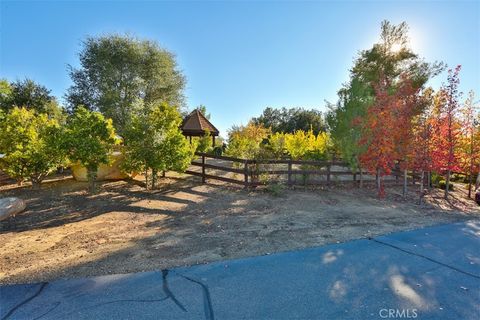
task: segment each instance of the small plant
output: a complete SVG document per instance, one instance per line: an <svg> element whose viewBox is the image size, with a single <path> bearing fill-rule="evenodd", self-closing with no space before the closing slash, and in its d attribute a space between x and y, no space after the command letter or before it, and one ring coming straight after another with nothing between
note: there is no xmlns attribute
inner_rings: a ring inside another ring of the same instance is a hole
<svg viewBox="0 0 480 320"><path fill-rule="evenodd" d="M444 180L440 180L438 183L438 187L443 190L445 190L446 186L446 181ZM454 191L454 185L452 184L449 185L449 190L452 191Z"/></svg>
<svg viewBox="0 0 480 320"><path fill-rule="evenodd" d="M461 182L463 183L466 179L468 182L467 176L463 174L457 173L453 174L452 173L451 181L456 182Z"/></svg>
<svg viewBox="0 0 480 320"><path fill-rule="evenodd" d="M444 180L442 176L435 173L432 173L431 181L432 185L437 186L439 186L439 182L443 180Z"/></svg>
<svg viewBox="0 0 480 320"><path fill-rule="evenodd" d="M285 188L284 185L275 183L273 183L267 185L266 190L267 192L276 197L279 197L283 195L284 193Z"/></svg>

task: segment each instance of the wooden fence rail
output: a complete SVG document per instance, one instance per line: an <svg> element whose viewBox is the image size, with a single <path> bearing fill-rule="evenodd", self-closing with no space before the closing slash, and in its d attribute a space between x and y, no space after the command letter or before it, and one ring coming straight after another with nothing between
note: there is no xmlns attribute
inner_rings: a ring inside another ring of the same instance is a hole
<svg viewBox="0 0 480 320"><path fill-rule="evenodd" d="M223 156L219 156L203 153L196 153L201 162L196 159L190 164L195 167L200 167L201 171L187 170L185 173L200 177L203 183L210 179L242 185L246 188L268 184L273 181L286 184L290 186L295 185L312 185L331 184L333 179L335 183L358 183L361 175L365 177L370 176L367 172L353 171L342 171L334 167L348 168L348 164L340 161L308 161L284 159L278 160L268 159L254 160ZM230 162L228 166L216 164L207 163L207 159L215 159ZM233 173L234 177L228 177L214 173L207 173L206 169L221 171L225 173ZM399 170L393 170L391 175L397 181L402 178L404 173ZM419 178L418 174L410 171L409 176L413 184ZM265 168L265 166L280 166L285 164L287 168ZM341 179L337 179L338 176L351 176L351 178ZM286 175L286 180L280 180L277 178L282 175ZM301 176L301 182L297 181L296 176ZM295 164L301 168L294 168ZM316 176L317 180L311 178Z"/></svg>

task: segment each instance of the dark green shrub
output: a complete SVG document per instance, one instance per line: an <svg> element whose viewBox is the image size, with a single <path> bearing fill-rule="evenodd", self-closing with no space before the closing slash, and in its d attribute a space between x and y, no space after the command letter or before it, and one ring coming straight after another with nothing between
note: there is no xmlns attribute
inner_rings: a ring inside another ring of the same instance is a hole
<svg viewBox="0 0 480 320"><path fill-rule="evenodd" d="M466 175L458 173L453 173L451 177L451 181L456 182L465 182L466 179L468 182L468 179Z"/></svg>
<svg viewBox="0 0 480 320"><path fill-rule="evenodd" d="M273 183L272 184L268 184L266 188L266 191L273 195L273 196L278 197L284 194L285 186L281 184Z"/></svg>
<svg viewBox="0 0 480 320"><path fill-rule="evenodd" d="M443 180L444 180L442 176L438 174L434 173L432 173L431 181L432 185L438 186L440 181Z"/></svg>
<svg viewBox="0 0 480 320"><path fill-rule="evenodd" d="M222 146L217 146L213 148L212 153L216 156L222 156L223 152L223 150Z"/></svg>
<svg viewBox="0 0 480 320"><path fill-rule="evenodd" d="M447 189L446 188L446 181L444 180L440 180L438 184L438 187L443 190ZM454 185L450 183L449 188L450 191L454 191Z"/></svg>

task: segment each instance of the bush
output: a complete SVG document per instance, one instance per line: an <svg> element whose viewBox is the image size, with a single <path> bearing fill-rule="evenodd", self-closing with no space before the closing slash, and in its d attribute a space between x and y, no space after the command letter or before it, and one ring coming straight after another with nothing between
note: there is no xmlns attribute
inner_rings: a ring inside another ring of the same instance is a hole
<svg viewBox="0 0 480 320"><path fill-rule="evenodd" d="M442 176L438 174L434 173L432 173L431 180L432 185L437 186L439 186L439 182L443 180L444 180Z"/></svg>
<svg viewBox="0 0 480 320"><path fill-rule="evenodd" d="M248 159L255 159L257 155L263 147L263 143L270 133L270 130L260 125L254 125L253 123L250 123L246 126L236 126L229 130L229 139L228 146L226 150L226 154L233 157Z"/></svg>
<svg viewBox="0 0 480 320"><path fill-rule="evenodd" d="M268 184L266 188L266 191L276 197L283 195L285 188L285 186L281 184L273 183L272 184Z"/></svg>
<svg viewBox="0 0 480 320"><path fill-rule="evenodd" d="M97 171L100 164L105 164L109 163L109 155L113 149L113 145L119 142L114 130L111 119L105 119L103 115L98 112L92 112L80 106L68 120L68 123L66 128L64 146L67 151L68 157L72 162L76 162L87 168L88 178L90 185L90 192L95 194L95 183Z"/></svg>
<svg viewBox="0 0 480 320"><path fill-rule="evenodd" d="M443 190L447 189L446 188L446 181L444 180L440 180L438 183L438 187ZM449 186L449 191L454 191L454 185L450 183Z"/></svg>
<svg viewBox="0 0 480 320"><path fill-rule="evenodd" d="M223 147L221 146L217 146L213 148L212 153L216 156L222 156L223 152Z"/></svg>
<svg viewBox="0 0 480 320"><path fill-rule="evenodd" d="M204 153L208 153L212 151L212 145L211 147L212 142L212 138L210 134L211 133L207 131L203 136L198 139L198 143L197 145L196 152Z"/></svg>
<svg viewBox="0 0 480 320"><path fill-rule="evenodd" d="M63 140L62 129L56 119L49 119L47 114L38 114L33 110L28 110L25 108L14 107L9 113L2 117L0 124L0 153L6 154L0 161L0 168L13 178L20 184L27 178L31 179L33 188L39 188L42 181L47 175L54 171L65 162L65 154L61 148Z"/></svg>
<svg viewBox="0 0 480 320"><path fill-rule="evenodd" d="M451 177L451 181L456 182L460 182L465 183L463 182L468 181L468 179L466 175L458 173L453 173Z"/></svg>

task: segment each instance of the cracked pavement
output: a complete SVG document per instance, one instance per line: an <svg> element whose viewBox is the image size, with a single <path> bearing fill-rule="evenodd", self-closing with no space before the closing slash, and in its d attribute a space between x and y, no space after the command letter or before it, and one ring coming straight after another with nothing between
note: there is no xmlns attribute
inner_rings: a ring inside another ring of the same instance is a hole
<svg viewBox="0 0 480 320"><path fill-rule="evenodd" d="M0 319L236 319L382 319L392 310L399 316L421 319L480 319L480 220L437 226L344 243L250 258L151 272L54 281L49 283L1 286L0 291Z"/></svg>

